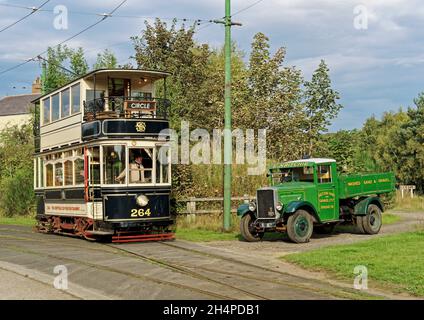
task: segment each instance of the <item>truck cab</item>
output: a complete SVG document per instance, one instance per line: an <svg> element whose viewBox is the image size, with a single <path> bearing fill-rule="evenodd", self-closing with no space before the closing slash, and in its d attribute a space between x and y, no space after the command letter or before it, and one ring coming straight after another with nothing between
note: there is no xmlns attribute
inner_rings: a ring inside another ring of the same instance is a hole
<svg viewBox="0 0 424 320"><path fill-rule="evenodd" d="M286 232L291 240L295 242L308 242L314 229L318 232L331 232L335 225L342 223L351 223L357 225L360 230L365 233L377 233L381 226L381 214L383 206L379 196L394 190L394 177L392 173L369 174L348 176L338 174L337 165L334 159L315 158L290 161L268 170L269 186L258 189L256 193L256 199L248 204L242 204L238 209L238 214L241 218L241 233L246 241L259 241L265 232Z"/></svg>

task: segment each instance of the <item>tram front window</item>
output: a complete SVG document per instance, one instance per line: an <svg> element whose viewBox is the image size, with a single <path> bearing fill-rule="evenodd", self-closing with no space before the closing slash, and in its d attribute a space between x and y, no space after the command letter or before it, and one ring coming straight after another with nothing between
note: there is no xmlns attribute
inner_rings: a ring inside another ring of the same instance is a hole
<svg viewBox="0 0 424 320"><path fill-rule="evenodd" d="M103 164L104 180L104 184L124 184L126 180L125 177L126 166L125 147L124 145L118 145L116 146L103 146Z"/></svg>
<svg viewBox="0 0 424 320"><path fill-rule="evenodd" d="M129 164L130 162L129 169L130 176L129 183L131 184L135 184L152 183L153 169L153 148L133 148L129 150Z"/></svg>
<svg viewBox="0 0 424 320"><path fill-rule="evenodd" d="M157 157L156 162L157 160L156 169L156 182L159 183L170 183L169 174L170 167L169 158L169 153L170 151L168 146L158 146L157 151Z"/></svg>

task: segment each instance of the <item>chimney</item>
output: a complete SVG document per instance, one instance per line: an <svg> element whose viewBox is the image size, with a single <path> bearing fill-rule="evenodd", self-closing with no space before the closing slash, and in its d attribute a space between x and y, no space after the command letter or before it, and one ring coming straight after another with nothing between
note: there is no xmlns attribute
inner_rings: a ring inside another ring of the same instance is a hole
<svg viewBox="0 0 424 320"><path fill-rule="evenodd" d="M41 94L42 90L41 81L40 77L37 77L32 84L32 94Z"/></svg>

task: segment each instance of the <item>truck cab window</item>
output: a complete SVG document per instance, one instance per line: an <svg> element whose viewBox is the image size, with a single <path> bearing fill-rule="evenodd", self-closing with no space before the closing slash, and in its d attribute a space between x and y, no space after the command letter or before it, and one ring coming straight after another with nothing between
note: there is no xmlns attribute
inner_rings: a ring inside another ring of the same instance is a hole
<svg viewBox="0 0 424 320"><path fill-rule="evenodd" d="M272 172L272 179L274 184L277 184L291 182L314 182L313 167L300 167L296 168L285 168L278 171Z"/></svg>
<svg viewBox="0 0 424 320"><path fill-rule="evenodd" d="M321 165L319 166L318 167L318 182L321 183L331 183L332 181L331 170L331 166L329 165Z"/></svg>

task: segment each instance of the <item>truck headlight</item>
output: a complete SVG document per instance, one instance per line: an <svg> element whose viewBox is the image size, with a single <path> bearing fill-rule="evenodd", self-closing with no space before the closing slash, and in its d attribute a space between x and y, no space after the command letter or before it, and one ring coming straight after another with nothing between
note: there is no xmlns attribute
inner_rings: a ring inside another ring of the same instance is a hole
<svg viewBox="0 0 424 320"><path fill-rule="evenodd" d="M146 196L141 194L142 195L138 195L136 199L136 203L141 207L145 207L148 204L149 200Z"/></svg>
<svg viewBox="0 0 424 320"><path fill-rule="evenodd" d="M281 211L283 208L283 204L282 206L281 202L278 202L276 206L277 211Z"/></svg>
<svg viewBox="0 0 424 320"><path fill-rule="evenodd" d="M256 209L256 203L254 202L250 202L249 205L249 210L251 211L255 211Z"/></svg>

